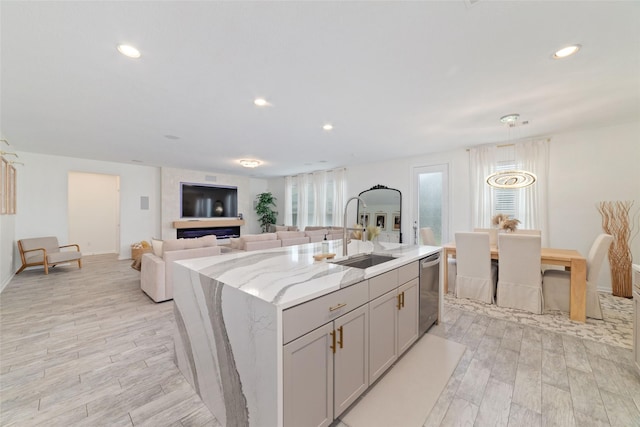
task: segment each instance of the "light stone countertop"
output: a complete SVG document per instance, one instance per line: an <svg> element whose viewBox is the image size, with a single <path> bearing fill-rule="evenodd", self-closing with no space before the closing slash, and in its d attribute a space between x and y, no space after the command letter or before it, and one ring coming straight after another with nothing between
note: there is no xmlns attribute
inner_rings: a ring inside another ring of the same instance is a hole
<svg viewBox="0 0 640 427"><path fill-rule="evenodd" d="M341 266L328 261L315 261L313 255L321 253L321 242L259 251L237 252L217 256L176 261L180 264L207 277L245 292L274 305L281 309L285 309L367 279L442 250L439 246L421 246L382 242L376 243L353 240L348 245L348 257L359 254L372 253L390 255L397 259L364 269ZM333 239L329 244L329 253L338 254L332 261L342 260L342 241Z"/></svg>

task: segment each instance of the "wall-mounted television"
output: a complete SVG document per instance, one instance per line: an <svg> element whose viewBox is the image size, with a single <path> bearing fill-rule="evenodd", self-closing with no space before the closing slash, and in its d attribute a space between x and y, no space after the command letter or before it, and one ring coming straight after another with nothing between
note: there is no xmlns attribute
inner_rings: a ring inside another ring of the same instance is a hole
<svg viewBox="0 0 640 427"><path fill-rule="evenodd" d="M238 216L237 187L191 183L181 183L181 218L207 218L224 217L229 218Z"/></svg>

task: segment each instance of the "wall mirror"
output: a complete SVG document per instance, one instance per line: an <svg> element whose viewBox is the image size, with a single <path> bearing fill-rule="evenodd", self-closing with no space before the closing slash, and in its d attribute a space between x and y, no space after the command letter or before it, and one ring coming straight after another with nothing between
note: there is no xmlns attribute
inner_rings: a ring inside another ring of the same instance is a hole
<svg viewBox="0 0 640 427"><path fill-rule="evenodd" d="M376 225L380 228L379 241L402 243L401 220L401 216L402 196L399 190L380 185L377 185L360 193L359 196L366 204L366 209L358 200L357 223L366 227L370 225Z"/></svg>

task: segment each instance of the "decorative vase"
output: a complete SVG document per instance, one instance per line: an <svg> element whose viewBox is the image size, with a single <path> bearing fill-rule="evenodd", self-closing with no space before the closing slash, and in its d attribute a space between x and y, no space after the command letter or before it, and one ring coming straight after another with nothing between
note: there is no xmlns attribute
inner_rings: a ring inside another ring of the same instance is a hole
<svg viewBox="0 0 640 427"><path fill-rule="evenodd" d="M598 209L602 216L602 227L604 232L613 236L613 241L609 249L609 261L611 273L612 291L613 295L628 298L632 298L632 258L629 243L631 232L631 228L629 218L629 213L634 201L611 201L599 203Z"/></svg>
<svg viewBox="0 0 640 427"><path fill-rule="evenodd" d="M223 215L224 211L223 203L219 200L217 200L214 204L214 212L215 216L219 216L218 217Z"/></svg>

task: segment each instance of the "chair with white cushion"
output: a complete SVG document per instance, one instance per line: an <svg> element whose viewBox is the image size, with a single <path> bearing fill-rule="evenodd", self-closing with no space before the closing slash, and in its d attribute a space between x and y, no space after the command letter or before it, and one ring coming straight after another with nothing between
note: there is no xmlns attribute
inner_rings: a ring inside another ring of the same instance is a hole
<svg viewBox="0 0 640 427"><path fill-rule="evenodd" d="M600 302L597 289L597 280L599 276L604 259L612 242L613 236L606 234L600 234L596 238L590 249L587 259L587 278L586 301L586 316L592 318L599 319L603 318ZM545 270L543 277L543 285L544 305L546 310L558 310L569 312L570 304L570 281L571 275L570 271L552 270Z"/></svg>
<svg viewBox="0 0 640 427"><path fill-rule="evenodd" d="M497 239L498 229L494 228L474 228L473 231L476 232L482 232L489 233L490 241L490 245L493 246L497 246Z"/></svg>
<svg viewBox="0 0 640 427"><path fill-rule="evenodd" d="M455 236L457 265L457 269L455 293L457 298L464 298L476 300L488 303L494 303L497 268L491 261L490 242L490 238L488 233L480 232L457 232Z"/></svg>
<svg viewBox="0 0 640 427"><path fill-rule="evenodd" d="M422 227L424 228L420 228L420 236L422 244L423 245L435 246L437 245L433 231L431 227Z"/></svg>
<svg viewBox="0 0 640 427"><path fill-rule="evenodd" d="M499 259L499 273L497 291L497 306L508 307L527 311L537 314L541 314L543 310L542 277L541 268L541 236L513 233L498 233Z"/></svg>
<svg viewBox="0 0 640 427"><path fill-rule="evenodd" d="M517 229L513 232L516 234L523 234L530 235L541 236L541 230L533 229Z"/></svg>

